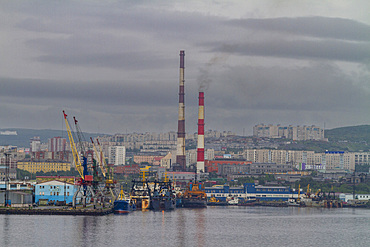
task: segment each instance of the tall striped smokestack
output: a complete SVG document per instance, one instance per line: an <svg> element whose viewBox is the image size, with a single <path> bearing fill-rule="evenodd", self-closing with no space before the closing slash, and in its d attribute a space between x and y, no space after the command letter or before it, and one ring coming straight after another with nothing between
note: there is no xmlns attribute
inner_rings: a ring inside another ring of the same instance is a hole
<svg viewBox="0 0 370 247"><path fill-rule="evenodd" d="M204 152L205 147L204 144L204 92L199 92L199 102L198 121L198 132L197 161L197 174L201 171L205 172Z"/></svg>
<svg viewBox="0 0 370 247"><path fill-rule="evenodd" d="M177 147L177 153L176 162L181 168L184 172L186 169L185 146L185 113L184 94L185 96L184 89L184 61L185 53L182 49L182 51L180 51L180 71L179 92L179 107L178 126Z"/></svg>

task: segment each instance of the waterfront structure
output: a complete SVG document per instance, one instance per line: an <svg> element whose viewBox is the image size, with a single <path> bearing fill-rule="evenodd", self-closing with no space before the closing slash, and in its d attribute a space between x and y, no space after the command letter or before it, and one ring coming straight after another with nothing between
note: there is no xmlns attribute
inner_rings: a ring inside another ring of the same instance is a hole
<svg viewBox="0 0 370 247"><path fill-rule="evenodd" d="M17 166L19 169L25 170L31 173L41 172L52 172L52 171L56 172L61 171L70 171L71 169L71 163L62 161L44 160L20 160L22 161L18 161Z"/></svg>
<svg viewBox="0 0 370 247"><path fill-rule="evenodd" d="M39 203L40 200L44 200L49 202L52 201L56 203L57 202L63 202L63 200L66 204L71 203L72 203L74 194L77 190L76 186L72 183L68 182L67 181L63 182L56 180L52 180L50 181L42 182L35 185L35 203Z"/></svg>
<svg viewBox="0 0 370 247"><path fill-rule="evenodd" d="M324 135L324 130L314 125L310 126L290 126L292 125L287 126L273 125L272 124L266 125L262 124L258 124L253 127L253 136L256 137L279 138L283 138L295 140L325 140Z"/></svg>
<svg viewBox="0 0 370 247"><path fill-rule="evenodd" d="M353 200L353 194L346 193L342 193L339 195L339 199L343 201L344 202L348 202L349 200ZM355 194L355 199L356 199L360 201L369 201L370 199L370 194Z"/></svg>
<svg viewBox="0 0 370 247"><path fill-rule="evenodd" d="M242 200L251 199L257 199L261 201L288 201L289 197L290 198L298 199L298 192L293 190L289 187L279 186L267 186L255 185L255 183L246 183L242 186L236 187L231 187L227 185L222 186L206 187L205 191L207 195L207 198L215 197L217 199L221 201L226 201L227 198L238 198Z"/></svg>
<svg viewBox="0 0 370 247"><path fill-rule="evenodd" d="M23 181L15 180L15 177L14 180L7 183L7 190L31 190L31 192L35 183L33 182L27 182ZM0 181L0 190L5 190L6 184L6 182L4 181Z"/></svg>
<svg viewBox="0 0 370 247"><path fill-rule="evenodd" d="M108 163L110 164L114 164L115 166L120 165L125 165L126 153L126 151L125 146L110 146L109 149L109 159Z"/></svg>
<svg viewBox="0 0 370 247"><path fill-rule="evenodd" d="M13 190L6 192L4 191L0 191L0 205L4 205L5 199L5 197L8 198L7 199L8 205L12 207L21 207L27 205L32 205L33 201L33 197L32 193L30 193L23 191L18 191ZM8 194L5 196L6 193Z"/></svg>

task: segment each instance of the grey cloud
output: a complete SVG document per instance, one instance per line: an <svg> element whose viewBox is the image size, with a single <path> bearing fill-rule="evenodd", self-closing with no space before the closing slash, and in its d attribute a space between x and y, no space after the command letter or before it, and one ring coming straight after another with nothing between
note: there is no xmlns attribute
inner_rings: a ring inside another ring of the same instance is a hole
<svg viewBox="0 0 370 247"><path fill-rule="evenodd" d="M228 45L215 43L204 44L205 46L209 46L211 52L224 52L226 51L235 54L246 56L256 56L275 57L299 59L317 59L334 60L363 63L368 64L370 55L370 43L357 43L338 41L331 41L327 40L319 41L297 40L293 41L285 39L280 39L278 40L272 40L256 42L249 42Z"/></svg>
<svg viewBox="0 0 370 247"><path fill-rule="evenodd" d="M292 35L297 35L321 38L328 38L355 41L364 41L368 42L370 39L370 26L353 20L340 18L333 18L317 16L313 17L282 18L256 19L245 19L225 21L226 24L243 28L259 31L282 32L288 33Z"/></svg>
<svg viewBox="0 0 370 247"><path fill-rule="evenodd" d="M0 90L1 97L12 97L16 103L20 99L27 99L35 102L39 101L44 102L52 102L57 99L66 101L70 100L83 103L84 101L88 105L94 104L108 106L142 106L146 105L159 106L165 106L176 102L176 95L168 91L171 90L177 90L177 84L173 83L173 87L169 87L162 83L151 81L142 82L112 81L91 82L67 81L52 81L42 80L22 79L0 78L1 83Z"/></svg>
<svg viewBox="0 0 370 247"><path fill-rule="evenodd" d="M275 67L271 68L244 66L246 67L233 67L213 84L209 92L218 96L210 98L210 105L220 108L229 109L239 109L281 111L346 111L354 109L366 110L370 104L370 92L366 90L362 85L357 84L356 78L352 78L345 74L337 67L333 65L325 63L318 63L308 67L284 68L279 68Z"/></svg>

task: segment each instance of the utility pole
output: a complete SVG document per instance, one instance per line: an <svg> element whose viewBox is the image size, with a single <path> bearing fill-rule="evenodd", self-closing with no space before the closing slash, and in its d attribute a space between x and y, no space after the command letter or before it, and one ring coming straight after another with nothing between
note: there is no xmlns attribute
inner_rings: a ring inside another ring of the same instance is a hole
<svg viewBox="0 0 370 247"><path fill-rule="evenodd" d="M8 207L9 194L8 190L9 178L9 155L11 154L7 153L4 153L5 157L5 194L4 203L4 207Z"/></svg>

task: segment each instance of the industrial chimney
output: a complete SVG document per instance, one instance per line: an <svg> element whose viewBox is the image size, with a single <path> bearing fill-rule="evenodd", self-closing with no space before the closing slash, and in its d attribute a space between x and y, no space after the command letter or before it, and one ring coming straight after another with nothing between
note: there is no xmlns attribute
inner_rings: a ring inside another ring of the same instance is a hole
<svg viewBox="0 0 370 247"><path fill-rule="evenodd" d="M198 135L197 154L197 173L201 172L199 171L205 172L204 152L204 143L205 145L204 138L204 92L199 92L199 102L198 121Z"/></svg>
<svg viewBox="0 0 370 247"><path fill-rule="evenodd" d="M182 49L180 52L180 70L179 91L179 111L178 122L177 151L176 162L182 171L186 170L185 144L185 113L184 94L185 96L184 89L184 61L185 53Z"/></svg>

